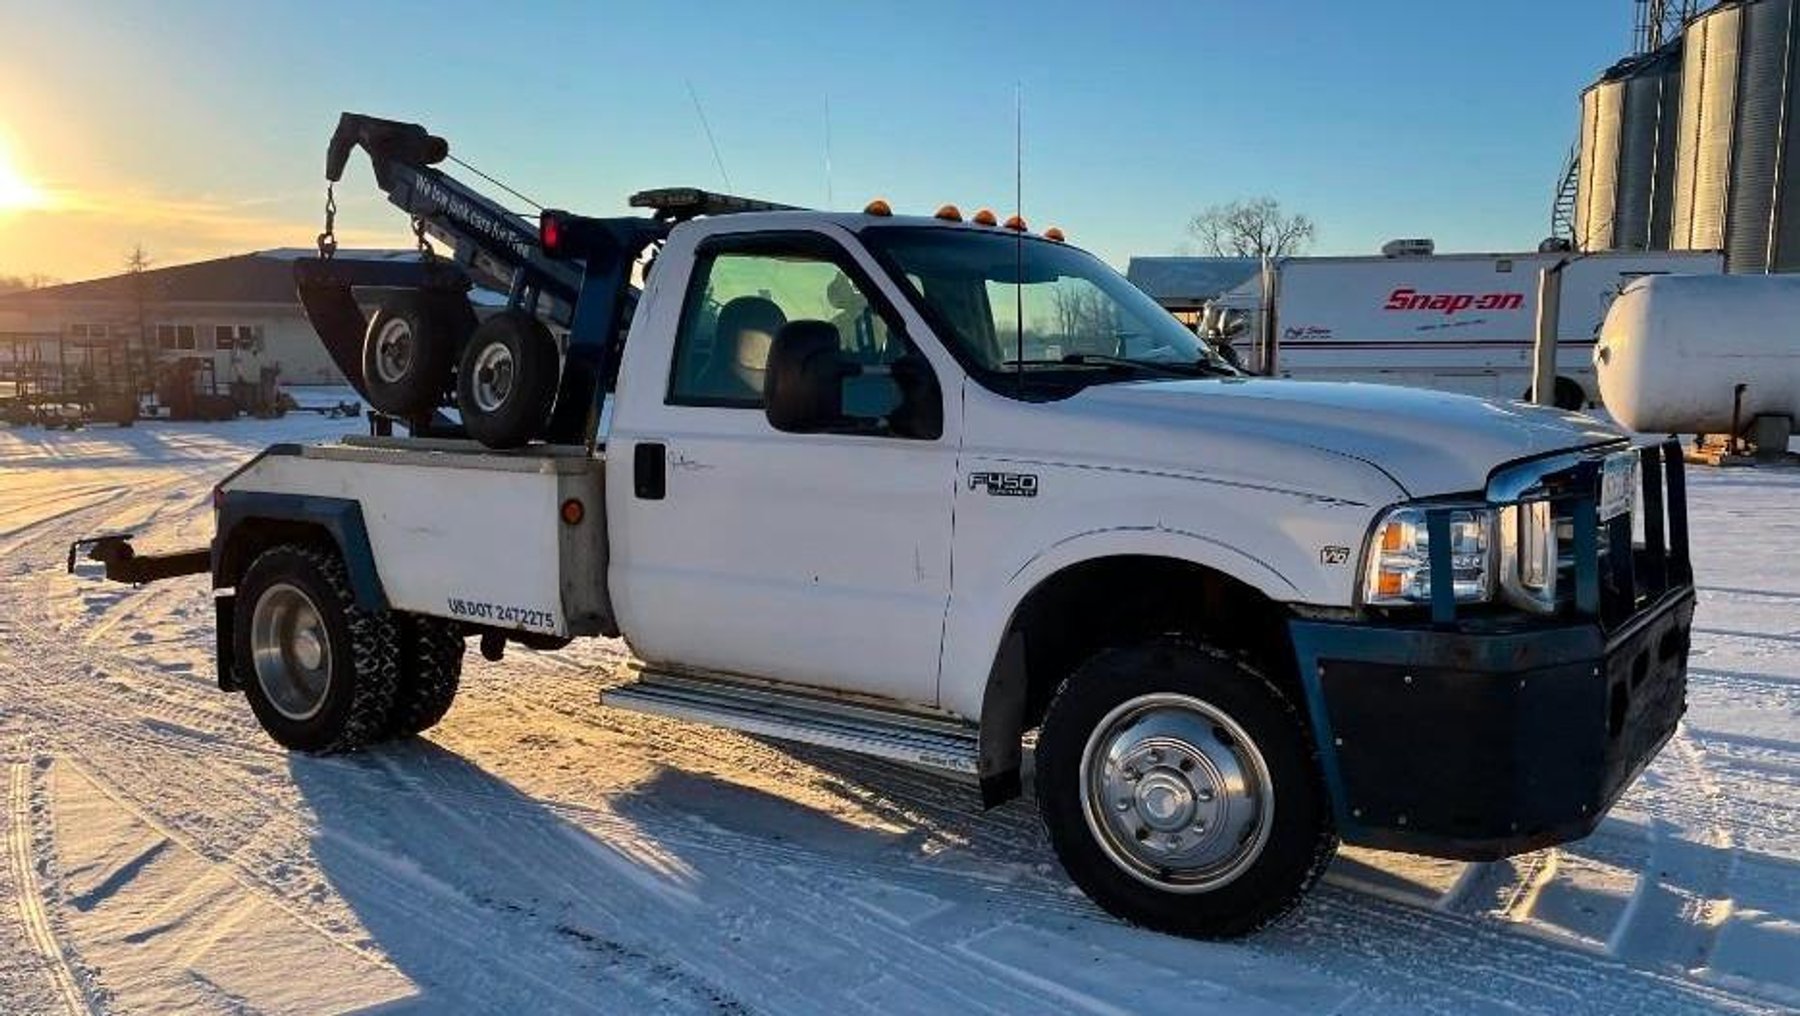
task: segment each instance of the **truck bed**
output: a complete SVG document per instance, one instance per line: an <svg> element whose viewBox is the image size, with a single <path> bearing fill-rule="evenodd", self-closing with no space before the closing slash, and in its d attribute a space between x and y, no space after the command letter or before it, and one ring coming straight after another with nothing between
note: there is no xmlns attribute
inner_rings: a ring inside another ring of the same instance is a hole
<svg viewBox="0 0 1800 1016"><path fill-rule="evenodd" d="M386 601L394 609L461 621L472 625L556 637L610 633L615 629L605 584L604 455L584 447L555 445L496 452L473 441L353 436L337 444L274 447L221 485L229 511L252 516L265 504L275 518L290 510L294 497L310 499L317 508L357 515ZM569 522L564 505L579 503L578 521Z"/></svg>

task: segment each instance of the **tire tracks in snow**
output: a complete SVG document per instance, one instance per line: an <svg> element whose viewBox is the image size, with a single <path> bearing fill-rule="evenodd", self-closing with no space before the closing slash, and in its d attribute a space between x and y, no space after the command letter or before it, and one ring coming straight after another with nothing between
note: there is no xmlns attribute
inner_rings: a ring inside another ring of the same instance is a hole
<svg viewBox="0 0 1800 1016"><path fill-rule="evenodd" d="M10 765L9 783L7 848L17 891L18 911L30 943L53 984L66 1012L82 1016L91 1010L59 943L44 905L37 874L31 805L33 765L27 762L15 762Z"/></svg>

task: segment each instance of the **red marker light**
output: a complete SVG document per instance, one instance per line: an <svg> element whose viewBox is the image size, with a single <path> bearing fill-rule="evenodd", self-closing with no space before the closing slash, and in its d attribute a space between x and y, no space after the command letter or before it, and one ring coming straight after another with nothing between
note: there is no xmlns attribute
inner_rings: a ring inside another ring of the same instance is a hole
<svg viewBox="0 0 1800 1016"><path fill-rule="evenodd" d="M553 212L545 212L540 218L540 240L542 248L548 253L556 253L562 242L562 225L560 220Z"/></svg>
<svg viewBox="0 0 1800 1016"><path fill-rule="evenodd" d="M585 518L585 506L581 500L574 498L569 498L562 502L560 508L560 516L562 521L569 526L578 526Z"/></svg>

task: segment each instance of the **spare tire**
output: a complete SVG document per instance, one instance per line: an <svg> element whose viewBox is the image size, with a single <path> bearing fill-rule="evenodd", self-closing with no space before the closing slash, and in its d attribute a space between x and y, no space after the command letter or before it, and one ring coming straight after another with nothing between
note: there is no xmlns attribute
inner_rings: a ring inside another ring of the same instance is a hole
<svg viewBox="0 0 1800 1016"><path fill-rule="evenodd" d="M409 420L430 415L447 389L461 338L457 316L432 297L419 292L398 292L385 296L366 329L362 357L363 375L369 401L379 412Z"/></svg>
<svg viewBox="0 0 1800 1016"><path fill-rule="evenodd" d="M554 338L541 322L525 311L509 310L498 313L478 325L464 349L457 372L457 403L464 427L471 436L490 448L521 447L544 431L556 396L560 371L559 354Z"/></svg>

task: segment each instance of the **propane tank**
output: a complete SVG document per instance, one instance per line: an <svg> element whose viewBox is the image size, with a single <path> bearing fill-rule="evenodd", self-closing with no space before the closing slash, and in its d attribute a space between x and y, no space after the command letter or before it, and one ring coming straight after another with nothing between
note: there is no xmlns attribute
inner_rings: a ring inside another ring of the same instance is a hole
<svg viewBox="0 0 1800 1016"><path fill-rule="evenodd" d="M1789 430L1800 417L1800 277L1777 275L1658 275L1642 277L1626 286L1607 311L1593 355L1600 390L1605 406L1618 422L1636 432L1721 435L1745 428L1757 417L1789 417Z"/></svg>

